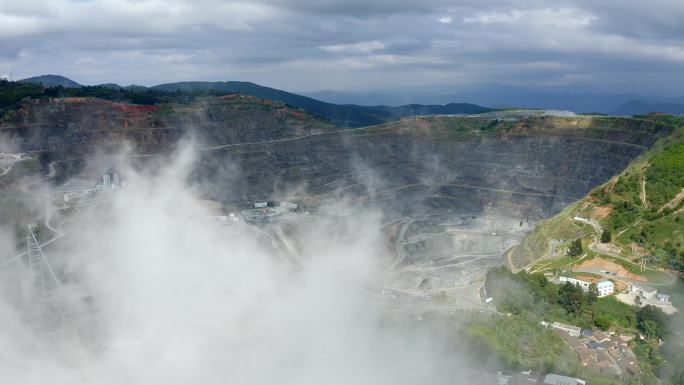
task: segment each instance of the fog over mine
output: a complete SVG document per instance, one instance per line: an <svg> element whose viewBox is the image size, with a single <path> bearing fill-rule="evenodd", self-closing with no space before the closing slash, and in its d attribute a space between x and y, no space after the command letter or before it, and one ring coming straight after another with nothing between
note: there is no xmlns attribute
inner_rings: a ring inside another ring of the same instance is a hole
<svg viewBox="0 0 684 385"><path fill-rule="evenodd" d="M0 0L0 385L684 385L684 16L684 1L488 0Z"/></svg>
<svg viewBox="0 0 684 385"><path fill-rule="evenodd" d="M20 263L2 269L3 296L0 305L0 370L4 384L71 384L75 383L128 384L261 384L275 382L290 384L382 384L450 383L468 374L456 354L442 354L457 347L442 334L410 328L416 317L408 313L397 315L387 311L371 293L379 274L380 257L388 252L379 232L380 216L371 209L345 217L314 215L306 219L306 235L301 241L298 265L278 256L255 227L239 223L228 228L219 224L199 198L201 186L188 185L187 176L195 161L194 153L184 148L169 163L152 171L136 171L124 163L120 167L126 186L101 205L83 208L60 225L63 238L56 246L43 249L62 286L49 289L55 306L72 307L72 327L62 327L48 310L49 302L17 300L17 283L27 267ZM4 252L12 249L9 234L2 233L2 246Z"/></svg>

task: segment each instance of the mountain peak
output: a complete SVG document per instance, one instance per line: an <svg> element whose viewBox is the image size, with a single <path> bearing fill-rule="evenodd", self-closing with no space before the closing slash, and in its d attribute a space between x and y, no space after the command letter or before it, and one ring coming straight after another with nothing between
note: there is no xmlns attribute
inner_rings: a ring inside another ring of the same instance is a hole
<svg viewBox="0 0 684 385"><path fill-rule="evenodd" d="M80 84L70 79L60 75L44 74L46 75L42 75L19 80L19 82L41 84L44 86L61 86L67 88L77 88L82 86Z"/></svg>

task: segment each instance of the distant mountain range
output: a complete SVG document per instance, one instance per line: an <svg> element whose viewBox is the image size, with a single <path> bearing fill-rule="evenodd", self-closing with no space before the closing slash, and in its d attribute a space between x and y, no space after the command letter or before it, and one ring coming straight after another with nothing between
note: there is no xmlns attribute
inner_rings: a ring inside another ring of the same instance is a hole
<svg viewBox="0 0 684 385"><path fill-rule="evenodd" d="M277 100L325 117L338 124L346 126L364 126L378 124L410 115L461 114L480 113L490 111L490 109L473 104L457 103L450 103L446 105L408 105L395 107L381 106L365 106L349 104L342 105L320 101L312 98L288 92L247 82L227 81L229 82L184 82L163 84L151 87L151 89L170 92L179 91L213 90L228 93L242 93L266 99Z"/></svg>
<svg viewBox="0 0 684 385"><path fill-rule="evenodd" d="M624 115L645 114L649 112L661 112L669 114L684 114L684 104L680 104L661 102L648 103L640 100L632 100L625 103L618 107L613 113L617 115Z"/></svg>
<svg viewBox="0 0 684 385"><path fill-rule="evenodd" d="M684 114L684 97L647 96L630 93L605 93L573 92L572 88L537 89L494 83L480 83L463 86L432 86L361 92L334 91L330 90L298 94L246 82L231 81L223 82L206 82L199 81L161 84L149 88L136 85L124 87L109 83L100 86L114 88L118 87L130 90L154 90L167 92L208 90L229 93L242 93L262 98L280 101L294 107L301 108L324 117L340 125L354 127L377 124L410 115L462 114L487 112L490 108L514 107L570 110L579 113L589 113L593 112L616 115L632 115L653 112L663 112L673 114ZM22 82L39 83L48 86L81 87L78 83L60 75L43 75L22 80Z"/></svg>
<svg viewBox="0 0 684 385"><path fill-rule="evenodd" d="M241 93L264 99L276 100L297 108L301 108L307 111L326 118L336 124L347 127L359 127L379 124L411 115L460 114L472 114L486 112L492 110L478 105L463 103L450 103L443 105L420 105L416 104L393 107L381 106L340 105L321 101L308 97L248 82L227 81L229 82L183 82L162 84L147 88L140 86L123 87L110 83L99 86L110 88L118 87L133 90L149 90L165 92L189 92L207 90L228 94L233 93ZM37 77L21 80L23 82L40 83L46 86L81 87L83 86L59 75L45 75Z"/></svg>
<svg viewBox="0 0 684 385"><path fill-rule="evenodd" d="M579 113L587 113L594 112L618 115L631 115L649 112L662 112L678 114L684 114L684 97L647 96L631 93L609 93L579 92L567 87L560 87L553 89L537 89L494 83L479 83L462 86L436 86L405 88L390 90L377 90L362 92L332 91L328 90L303 94L330 103L370 105L380 104L385 105L399 105L412 103L427 104L442 104L457 100L461 102L483 105L492 108L515 107L570 110Z"/></svg>

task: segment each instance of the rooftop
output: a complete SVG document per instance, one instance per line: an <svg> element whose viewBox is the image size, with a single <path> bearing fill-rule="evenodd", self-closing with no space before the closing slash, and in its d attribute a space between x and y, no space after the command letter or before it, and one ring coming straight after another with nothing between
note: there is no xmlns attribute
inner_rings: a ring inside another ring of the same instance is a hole
<svg viewBox="0 0 684 385"><path fill-rule="evenodd" d="M578 334L581 330L581 328L576 326L566 324L558 322L554 322L551 327L566 329L570 330L574 330L578 332Z"/></svg>
<svg viewBox="0 0 684 385"><path fill-rule="evenodd" d="M600 289L606 287L612 287L614 286L612 282L610 281L602 281L597 283L597 288Z"/></svg>
<svg viewBox="0 0 684 385"><path fill-rule="evenodd" d="M580 384L583 385L587 383L582 380L576 378L564 376L556 374L547 374L544 378L543 384L548 385L576 385Z"/></svg>
<svg viewBox="0 0 684 385"><path fill-rule="evenodd" d="M610 335L602 331L597 330L597 331L594 332L594 337L597 341L601 342L610 340Z"/></svg>
<svg viewBox="0 0 684 385"><path fill-rule="evenodd" d="M603 349L604 347L601 343L597 342L588 342L587 345L590 349Z"/></svg>
<svg viewBox="0 0 684 385"><path fill-rule="evenodd" d="M100 181L83 179L81 178L72 178L60 186L59 186L54 189L54 192L60 192L65 193L77 191L81 191L95 189Z"/></svg>
<svg viewBox="0 0 684 385"><path fill-rule="evenodd" d="M632 287L642 291L649 292L655 292L656 290L655 288L648 286L644 284L637 283L633 283L632 286Z"/></svg>

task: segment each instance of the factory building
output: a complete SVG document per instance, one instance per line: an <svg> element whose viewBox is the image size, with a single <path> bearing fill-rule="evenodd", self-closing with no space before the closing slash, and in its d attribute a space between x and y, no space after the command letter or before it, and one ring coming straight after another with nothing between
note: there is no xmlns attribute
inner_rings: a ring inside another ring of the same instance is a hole
<svg viewBox="0 0 684 385"><path fill-rule="evenodd" d="M648 299L653 299L655 298L657 294L657 290L656 289L646 285L637 283L633 283L631 286L631 293L642 297Z"/></svg>
<svg viewBox="0 0 684 385"><path fill-rule="evenodd" d="M298 204L294 203L286 202L282 202L281 201L280 206L286 208L290 210L294 210L298 209Z"/></svg>
<svg viewBox="0 0 684 385"><path fill-rule="evenodd" d="M117 189L121 187L121 181L120 174L114 170L108 169L103 173L102 180L102 187L105 189Z"/></svg>
<svg viewBox="0 0 684 385"><path fill-rule="evenodd" d="M68 205L76 202L94 198L97 193L102 190L113 190L121 188L121 178L118 172L108 169L102 175L102 180L92 180L81 178L74 178L70 179L65 183L53 189L55 195L55 199L62 199L64 203Z"/></svg>
<svg viewBox="0 0 684 385"><path fill-rule="evenodd" d="M95 181L78 178L73 178L53 190L54 192L63 198L64 203L68 204L77 201L92 198L100 188L100 184L99 181Z"/></svg>
<svg viewBox="0 0 684 385"><path fill-rule="evenodd" d="M658 293L657 296L657 300L660 302L665 303L669 303L670 301L670 296L667 294Z"/></svg>

